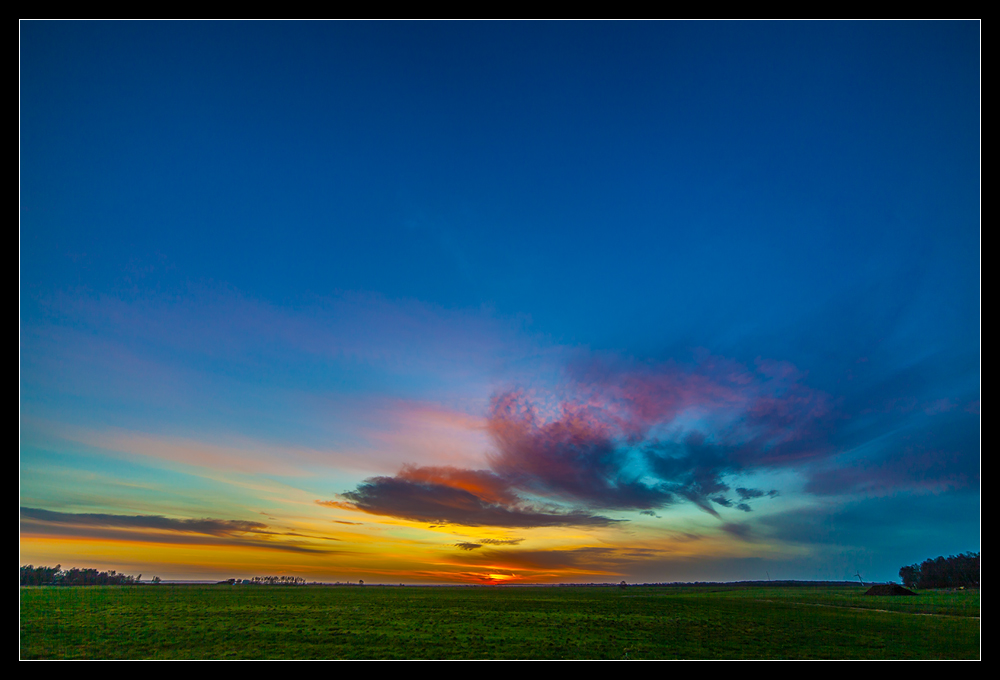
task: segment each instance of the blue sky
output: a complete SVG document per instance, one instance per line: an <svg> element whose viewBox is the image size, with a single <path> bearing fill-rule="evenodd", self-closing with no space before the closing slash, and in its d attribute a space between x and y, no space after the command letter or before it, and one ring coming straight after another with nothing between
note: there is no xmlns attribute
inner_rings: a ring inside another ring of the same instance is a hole
<svg viewBox="0 0 1000 680"><path fill-rule="evenodd" d="M894 578L900 565L980 547L980 23L955 22L22 22L20 26L21 561L81 562L209 577L252 568L329 580L498 581L740 579L780 574L793 578ZM162 546L151 565L141 546ZM171 549L198 543L198 555Z"/></svg>

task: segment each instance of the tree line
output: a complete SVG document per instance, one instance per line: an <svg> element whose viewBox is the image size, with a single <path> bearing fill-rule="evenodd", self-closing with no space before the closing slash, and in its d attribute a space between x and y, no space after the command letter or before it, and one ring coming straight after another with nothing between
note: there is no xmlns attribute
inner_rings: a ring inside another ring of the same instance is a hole
<svg viewBox="0 0 1000 680"><path fill-rule="evenodd" d="M940 556L935 559L928 559L921 563L902 567L898 573L905 587L924 589L929 588L952 588L969 587L978 588L980 583L980 553L969 552L959 555L954 555L947 557Z"/></svg>
<svg viewBox="0 0 1000 680"><path fill-rule="evenodd" d="M141 574L134 577L130 575L120 574L113 570L107 571L100 571L96 569L86 569L72 568L68 570L62 570L60 565L53 567L27 565L20 567L20 586L58 585L69 586L94 585L135 585L140 582ZM154 577L152 583L159 583L159 577Z"/></svg>
<svg viewBox="0 0 1000 680"><path fill-rule="evenodd" d="M307 581L303 578L290 576L258 576L246 580L236 579L229 579L222 584L227 583L231 585L238 584L247 583L255 585L305 585Z"/></svg>

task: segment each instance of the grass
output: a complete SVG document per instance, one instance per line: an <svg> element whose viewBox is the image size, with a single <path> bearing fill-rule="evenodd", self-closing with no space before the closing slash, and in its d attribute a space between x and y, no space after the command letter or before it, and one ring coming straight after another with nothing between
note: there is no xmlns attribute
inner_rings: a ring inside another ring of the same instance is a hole
<svg viewBox="0 0 1000 680"><path fill-rule="evenodd" d="M960 659L980 658L979 591L923 592L916 598L865 597L861 588L779 587L553 587L527 588L211 586L43 587L21 589L20 656L24 659L230 659Z"/></svg>

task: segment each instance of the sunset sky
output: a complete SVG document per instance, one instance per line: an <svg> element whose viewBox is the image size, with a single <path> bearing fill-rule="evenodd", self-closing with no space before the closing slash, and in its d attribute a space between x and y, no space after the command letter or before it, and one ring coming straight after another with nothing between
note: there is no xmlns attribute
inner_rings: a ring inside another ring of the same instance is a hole
<svg viewBox="0 0 1000 680"><path fill-rule="evenodd" d="M792 579L897 579L900 566L981 548L980 24L976 22L20 22L19 464L20 564L106 568L167 579L217 579L271 575L375 583L522 583Z"/></svg>

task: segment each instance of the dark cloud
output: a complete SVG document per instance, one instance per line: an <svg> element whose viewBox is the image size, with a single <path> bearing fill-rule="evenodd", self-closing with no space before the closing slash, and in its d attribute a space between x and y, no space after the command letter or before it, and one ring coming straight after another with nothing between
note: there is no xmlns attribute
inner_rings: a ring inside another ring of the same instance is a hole
<svg viewBox="0 0 1000 680"><path fill-rule="evenodd" d="M483 547L481 543L460 542L454 545L462 550L469 551L475 550L479 549Z"/></svg>
<svg viewBox="0 0 1000 680"><path fill-rule="evenodd" d="M736 490L740 497L741 502L734 507L745 512L752 512L752 508L746 501L759 498L768 497L775 497L779 493L775 490L765 492L761 490L742 487L738 487Z"/></svg>
<svg viewBox="0 0 1000 680"><path fill-rule="evenodd" d="M538 508L521 500L498 484L496 476L484 471L466 471L442 468L424 468L408 467L395 477L375 477L367 480L352 491L341 494L356 509L373 514L389 516L441 525L458 524L469 526L525 527L578 525L585 526L605 526L618 521L582 511L554 512ZM470 479L489 483L462 488L461 481Z"/></svg>
<svg viewBox="0 0 1000 680"><path fill-rule="evenodd" d="M21 519L31 519L52 523L78 526L126 528L131 529L152 529L164 531L203 534L213 536L227 536L249 533L270 533L265 523L237 520L205 519L173 519L160 516L138 515L134 516L85 513L63 513L31 508L21 508Z"/></svg>
<svg viewBox="0 0 1000 680"><path fill-rule="evenodd" d="M34 508L20 508L22 534L66 536L96 540L130 541L144 543L163 543L183 545L237 545L295 553L328 554L330 550L316 548L296 542L271 540L275 536L284 536L331 539L301 535L290 532L274 532L262 523L237 520L203 519L173 519L160 516L137 516L90 513L63 513Z"/></svg>
<svg viewBox="0 0 1000 680"><path fill-rule="evenodd" d="M521 538L515 538L513 539L480 539L479 543L487 545L518 545L525 539Z"/></svg>
<svg viewBox="0 0 1000 680"><path fill-rule="evenodd" d="M723 524L721 528L727 533L734 537L744 541L749 541L752 539L751 530L749 525L740 523L728 522Z"/></svg>

